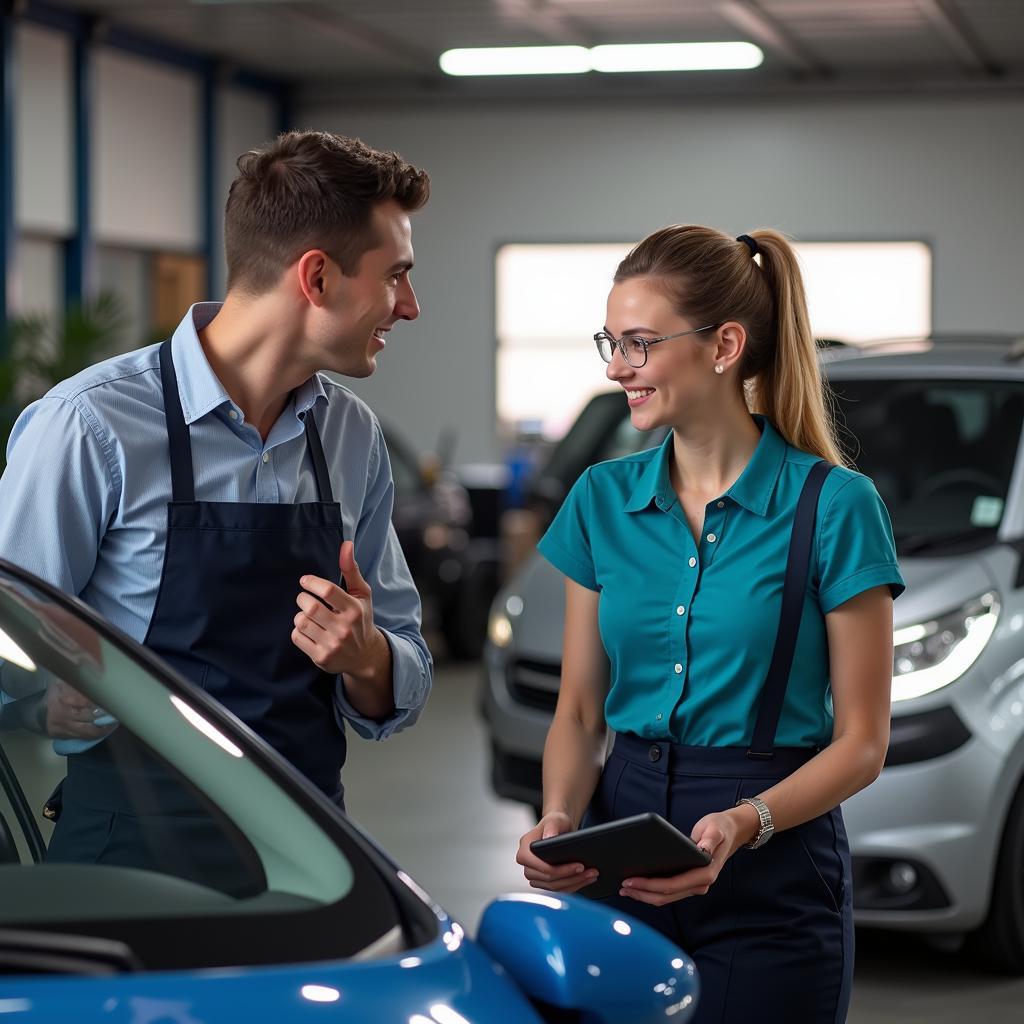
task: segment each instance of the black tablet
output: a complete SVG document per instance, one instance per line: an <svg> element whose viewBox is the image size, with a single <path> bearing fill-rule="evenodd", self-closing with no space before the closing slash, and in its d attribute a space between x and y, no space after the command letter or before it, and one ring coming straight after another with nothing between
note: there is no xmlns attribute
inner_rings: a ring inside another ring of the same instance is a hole
<svg viewBox="0 0 1024 1024"><path fill-rule="evenodd" d="M669 877L689 869L706 866L711 858L689 838L656 813L649 812L532 842L531 851L547 863L555 865L577 862L598 870L599 876L595 882L579 891L593 899L617 894L624 879L631 877Z"/></svg>

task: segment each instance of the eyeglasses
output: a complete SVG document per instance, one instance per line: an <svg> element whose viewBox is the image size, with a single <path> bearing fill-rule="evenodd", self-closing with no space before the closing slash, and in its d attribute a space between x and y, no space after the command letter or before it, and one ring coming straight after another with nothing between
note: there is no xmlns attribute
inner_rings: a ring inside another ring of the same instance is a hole
<svg viewBox="0 0 1024 1024"><path fill-rule="evenodd" d="M625 335L621 338L617 339L605 330L595 334L594 339L600 356L605 363L611 363L616 347L620 351L626 363L634 368L643 367L647 361L649 347L661 342L717 328L721 324L713 324L697 329L654 338L647 338L636 335Z"/></svg>

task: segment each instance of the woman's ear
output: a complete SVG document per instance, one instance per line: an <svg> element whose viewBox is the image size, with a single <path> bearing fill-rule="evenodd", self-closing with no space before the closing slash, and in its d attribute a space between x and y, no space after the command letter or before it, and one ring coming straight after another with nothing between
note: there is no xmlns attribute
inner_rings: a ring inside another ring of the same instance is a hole
<svg viewBox="0 0 1024 1024"><path fill-rule="evenodd" d="M743 325L736 321L727 321L721 325L717 333L718 337L715 355L716 366L721 364L727 371L742 358L747 340L746 330Z"/></svg>

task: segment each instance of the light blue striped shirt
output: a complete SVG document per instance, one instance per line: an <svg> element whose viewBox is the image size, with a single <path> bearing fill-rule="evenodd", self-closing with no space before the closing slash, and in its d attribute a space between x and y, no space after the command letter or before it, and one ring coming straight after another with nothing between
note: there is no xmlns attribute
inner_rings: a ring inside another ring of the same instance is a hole
<svg viewBox="0 0 1024 1024"><path fill-rule="evenodd" d="M147 633L162 574L171 479L158 353L158 344L101 362L58 385L22 413L9 439L7 468L0 480L0 557L22 566L84 602L140 643ZM341 680L336 690L336 713L366 737L382 739L415 721L427 699L432 679L432 660L420 632L421 604L391 522L394 489L388 455L377 419L365 403L340 384L319 373L296 390L265 442L231 399L207 362L197 333L213 319L221 304L200 302L191 308L173 334L172 349L184 419L190 425L197 499L222 502L292 503L317 500L316 482L300 415L313 407L329 467L335 499L340 500L345 538L353 539L358 567L372 589L375 622L388 640L392 650L395 713L382 723L360 716L347 700ZM290 620L281 626L286 643L292 627Z"/></svg>

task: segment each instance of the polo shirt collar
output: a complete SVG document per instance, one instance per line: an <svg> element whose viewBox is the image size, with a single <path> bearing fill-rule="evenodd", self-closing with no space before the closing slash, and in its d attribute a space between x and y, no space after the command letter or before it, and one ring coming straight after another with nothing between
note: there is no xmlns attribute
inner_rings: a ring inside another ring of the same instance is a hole
<svg viewBox="0 0 1024 1024"><path fill-rule="evenodd" d="M222 307L220 302L201 302L191 306L172 336L172 351L183 415L186 423L191 424L223 405L233 406L230 397L208 362L199 338L199 332L210 323ZM326 399L326 392L319 375L315 374L296 389L294 396L294 409L296 416L305 413L321 398Z"/></svg>
<svg viewBox="0 0 1024 1024"><path fill-rule="evenodd" d="M766 514L786 457L787 443L768 420L763 416L754 414L752 418L761 430L761 438L747 466L725 495L743 507L763 518Z"/></svg>
<svg viewBox="0 0 1024 1024"><path fill-rule="evenodd" d="M765 516L785 459L787 444L764 416L752 415L761 432L761 438L750 460L740 476L724 495L755 514ZM647 508L654 500L662 510L671 508L678 500L670 479L669 467L672 456L674 434L670 432L656 454L646 464L625 507L626 512L636 512Z"/></svg>

